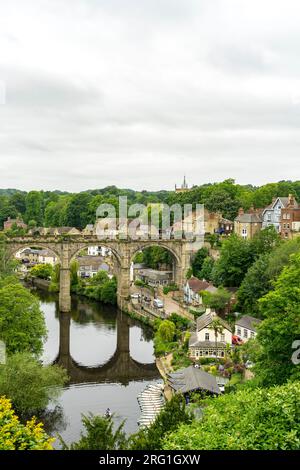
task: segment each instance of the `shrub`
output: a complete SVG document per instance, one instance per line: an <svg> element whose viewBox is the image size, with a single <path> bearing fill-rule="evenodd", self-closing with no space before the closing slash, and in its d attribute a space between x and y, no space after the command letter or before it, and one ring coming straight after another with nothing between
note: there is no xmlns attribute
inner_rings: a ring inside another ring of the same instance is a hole
<svg viewBox="0 0 300 470"><path fill-rule="evenodd" d="M4 397L0 397L0 450L52 450L52 444L55 439L51 438L44 432L42 423L37 424L35 418L33 418L24 425L20 423L18 418L12 408L11 401Z"/></svg>

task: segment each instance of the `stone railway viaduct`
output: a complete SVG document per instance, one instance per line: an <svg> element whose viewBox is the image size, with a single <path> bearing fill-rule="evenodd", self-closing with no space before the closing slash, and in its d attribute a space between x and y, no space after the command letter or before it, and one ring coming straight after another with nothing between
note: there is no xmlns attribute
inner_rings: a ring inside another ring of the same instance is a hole
<svg viewBox="0 0 300 470"><path fill-rule="evenodd" d="M130 294L130 267L135 255L144 249L151 246L159 246L165 248L172 254L173 260L173 269L174 281L179 287L183 286L187 272L190 266L191 257L195 249L194 244L189 240L184 239L130 240L115 239L103 240L93 235L75 235L71 236L27 236L12 238L8 238L6 242L6 252L8 258L12 258L17 252L23 248L31 247L37 247L51 250L56 256L60 263L60 280L59 307L61 312L69 312L71 308L70 281L70 264L73 258L82 250L91 246L103 246L109 248L113 254L115 259L115 272L118 282L118 291L117 293L118 305L122 310L126 304Z"/></svg>

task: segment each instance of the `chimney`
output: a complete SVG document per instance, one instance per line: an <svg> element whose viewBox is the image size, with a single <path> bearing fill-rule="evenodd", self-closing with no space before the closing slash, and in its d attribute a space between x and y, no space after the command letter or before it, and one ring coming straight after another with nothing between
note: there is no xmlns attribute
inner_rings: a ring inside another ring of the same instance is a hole
<svg viewBox="0 0 300 470"><path fill-rule="evenodd" d="M240 216L244 214L244 210L241 206L241 208L239 208L238 215Z"/></svg>
<svg viewBox="0 0 300 470"><path fill-rule="evenodd" d="M288 206L294 206L295 204L295 198L293 194L289 194L288 199Z"/></svg>
<svg viewBox="0 0 300 470"><path fill-rule="evenodd" d="M254 214L255 212L254 206L252 205L249 210L250 215L251 214Z"/></svg>

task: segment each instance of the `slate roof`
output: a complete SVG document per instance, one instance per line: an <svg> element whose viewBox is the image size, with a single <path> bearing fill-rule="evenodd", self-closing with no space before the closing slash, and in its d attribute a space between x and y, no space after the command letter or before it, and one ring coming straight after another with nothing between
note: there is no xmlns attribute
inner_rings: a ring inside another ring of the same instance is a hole
<svg viewBox="0 0 300 470"><path fill-rule="evenodd" d="M260 214L256 213L245 213L236 217L235 221L242 223L261 223L262 221Z"/></svg>
<svg viewBox="0 0 300 470"><path fill-rule="evenodd" d="M201 291L206 291L204 290L210 289L215 286L210 283L204 280L201 280L195 277L191 277L187 282L189 286L189 287L193 292L198 293Z"/></svg>
<svg viewBox="0 0 300 470"><path fill-rule="evenodd" d="M248 329L252 331L256 332L256 326L261 323L261 320L258 319L254 317L247 315L245 315L236 321L236 326L240 326L240 327Z"/></svg>
<svg viewBox="0 0 300 470"><path fill-rule="evenodd" d="M168 382L171 388L178 392L185 393L190 392L194 390L200 389L208 391L214 394L220 394L221 392L217 383L216 377L198 368L191 366L186 368L173 373L168 374Z"/></svg>
<svg viewBox="0 0 300 470"><path fill-rule="evenodd" d="M213 320L218 319L223 326L228 330L231 331L231 328L229 324L224 320L217 316L214 312L209 311L197 318L196 326L198 331L200 331L204 328L210 325L213 321Z"/></svg>

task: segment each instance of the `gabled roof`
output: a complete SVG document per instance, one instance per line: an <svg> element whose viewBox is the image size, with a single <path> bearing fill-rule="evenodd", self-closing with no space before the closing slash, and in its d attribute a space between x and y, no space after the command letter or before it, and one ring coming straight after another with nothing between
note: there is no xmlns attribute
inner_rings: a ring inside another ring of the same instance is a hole
<svg viewBox="0 0 300 470"><path fill-rule="evenodd" d="M245 315L236 321L236 326L240 326L240 327L248 329L252 331L256 332L256 328L261 322L261 320L251 316L247 315Z"/></svg>
<svg viewBox="0 0 300 470"><path fill-rule="evenodd" d="M211 311L209 311L197 318L196 326L198 331L200 331L204 328L209 326L213 321L217 319L224 327L226 329L231 332L231 328L229 324L224 320Z"/></svg>
<svg viewBox="0 0 300 470"><path fill-rule="evenodd" d="M195 277L191 277L187 282L188 285L191 290L196 293L199 293L200 291L204 291L215 286L205 280L201 280Z"/></svg>
<svg viewBox="0 0 300 470"><path fill-rule="evenodd" d="M244 223L261 223L262 221L262 219L259 213L245 213L236 217L235 221L237 222Z"/></svg>
<svg viewBox="0 0 300 470"><path fill-rule="evenodd" d="M219 387L217 383L216 377L198 368L192 366L191 366L168 375L168 382L171 388L178 392L185 393L190 392L194 390L200 389L208 391L214 394L221 394Z"/></svg>

